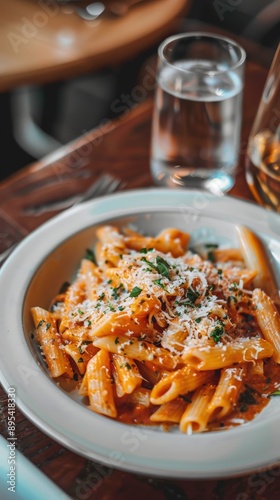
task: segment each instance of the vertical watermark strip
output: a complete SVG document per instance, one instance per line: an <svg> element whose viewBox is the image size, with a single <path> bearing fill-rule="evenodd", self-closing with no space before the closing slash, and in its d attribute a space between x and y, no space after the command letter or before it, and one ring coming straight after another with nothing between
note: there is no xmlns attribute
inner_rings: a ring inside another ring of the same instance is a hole
<svg viewBox="0 0 280 500"><path fill-rule="evenodd" d="M9 450L7 461L8 462L7 483L8 491L15 493L16 491L16 439L16 404L15 406L16 398L16 392L14 387L10 387L8 390L8 400L7 423L8 431L7 446Z"/></svg>

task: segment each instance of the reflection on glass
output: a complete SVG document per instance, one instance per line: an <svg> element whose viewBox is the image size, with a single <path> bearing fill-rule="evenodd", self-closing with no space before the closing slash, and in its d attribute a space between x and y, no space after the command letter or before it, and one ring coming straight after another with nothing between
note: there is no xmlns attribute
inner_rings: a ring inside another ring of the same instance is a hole
<svg viewBox="0 0 280 500"><path fill-rule="evenodd" d="M267 208L280 212L280 44L274 57L264 89L260 104L251 132L248 145L246 163L246 178L249 186L254 196L259 203Z"/></svg>

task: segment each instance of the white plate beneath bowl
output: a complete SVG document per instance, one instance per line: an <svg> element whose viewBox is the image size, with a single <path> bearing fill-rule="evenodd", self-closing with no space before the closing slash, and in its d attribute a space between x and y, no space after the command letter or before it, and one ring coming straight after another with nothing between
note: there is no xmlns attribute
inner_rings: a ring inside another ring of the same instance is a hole
<svg viewBox="0 0 280 500"><path fill-rule="evenodd" d="M29 310L31 305L47 306L50 300L57 292L62 282L70 279L85 250L94 240L95 226L112 220L121 224L131 223L145 233L154 234L166 227L177 227L191 233L195 244L201 242L221 243L225 246L237 245L233 227L236 223L247 225L261 236L266 244L280 284L280 216L254 205L226 196L218 198L203 192L182 190L150 189L132 191L100 198L69 210L52 219L34 232L21 243L2 268L0 278L0 289L1 366L0 379L6 391L11 387L15 388L18 407L34 424L51 437L70 449L82 455L114 467L145 474L181 478L217 478L249 473L280 462L280 398L274 398L253 422L229 430L188 436L177 432L165 432L151 428L136 427L113 421L88 410L71 394L64 392L47 374L30 340L32 324Z"/></svg>

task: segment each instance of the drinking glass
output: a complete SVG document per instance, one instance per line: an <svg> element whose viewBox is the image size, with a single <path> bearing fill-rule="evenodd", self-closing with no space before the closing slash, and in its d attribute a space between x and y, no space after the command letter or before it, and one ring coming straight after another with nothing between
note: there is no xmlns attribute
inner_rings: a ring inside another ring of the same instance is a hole
<svg viewBox="0 0 280 500"><path fill-rule="evenodd" d="M190 187L205 189L215 193L226 192L234 185L239 155L244 64L246 57L245 50L230 39L201 32L185 33L167 38L158 48L157 83L152 127L151 150L151 173L156 184L172 187Z"/></svg>
<svg viewBox="0 0 280 500"><path fill-rule="evenodd" d="M280 212L280 45L279 45L272 62L266 81L258 110L250 133L247 150L245 166L246 170L246 180L254 196L259 203L267 208Z"/></svg>

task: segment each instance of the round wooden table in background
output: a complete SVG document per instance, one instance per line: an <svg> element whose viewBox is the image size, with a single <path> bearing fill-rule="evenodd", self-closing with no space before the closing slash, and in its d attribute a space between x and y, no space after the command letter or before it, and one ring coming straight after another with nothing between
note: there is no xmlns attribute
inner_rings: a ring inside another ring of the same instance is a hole
<svg viewBox="0 0 280 500"><path fill-rule="evenodd" d="M105 15L93 21L86 21L79 17L70 5L64 6L55 0L10 0L0 4L0 91L8 91L18 86L34 84L41 84L76 76L90 71L94 71L126 61L158 42L174 29L179 18L187 13L191 0L161 0L141 1L130 8L124 16L115 16Z"/></svg>

